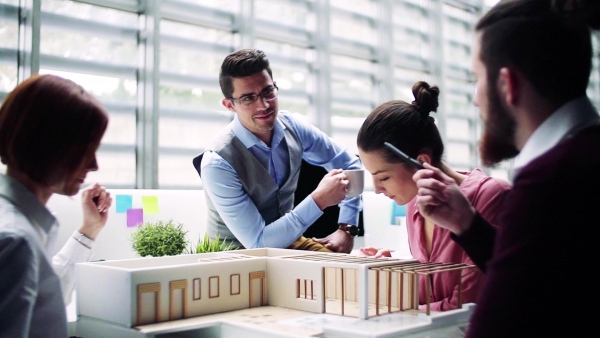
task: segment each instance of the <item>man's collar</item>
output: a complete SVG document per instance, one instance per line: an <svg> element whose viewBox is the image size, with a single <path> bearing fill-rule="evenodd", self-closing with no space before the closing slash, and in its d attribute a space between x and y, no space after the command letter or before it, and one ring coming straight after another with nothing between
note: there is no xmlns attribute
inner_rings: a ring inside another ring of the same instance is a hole
<svg viewBox="0 0 600 338"><path fill-rule="evenodd" d="M534 132L527 141L514 162L514 169L518 170L525 166L533 160L555 146L566 138L573 135L584 127L597 122L600 117L597 111L587 96L584 96L565 103L547 118Z"/></svg>
<svg viewBox="0 0 600 338"><path fill-rule="evenodd" d="M237 138L248 148L255 146L267 147L265 143L245 127L242 124L239 119L236 113L232 122L232 129ZM283 130L284 132L285 127L280 120L280 115L277 116L273 130L273 135L272 139L271 148L274 148L280 143L284 136Z"/></svg>

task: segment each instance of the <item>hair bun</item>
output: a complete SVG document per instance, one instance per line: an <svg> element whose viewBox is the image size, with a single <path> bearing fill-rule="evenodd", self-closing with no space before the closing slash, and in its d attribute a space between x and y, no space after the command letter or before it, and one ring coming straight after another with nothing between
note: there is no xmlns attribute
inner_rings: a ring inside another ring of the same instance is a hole
<svg viewBox="0 0 600 338"><path fill-rule="evenodd" d="M426 82L422 81L418 81L413 85L412 89L413 95L416 99L412 103L419 112L425 117L429 116L430 111L436 112L439 105L438 99L439 95L439 88L436 86L431 86Z"/></svg>

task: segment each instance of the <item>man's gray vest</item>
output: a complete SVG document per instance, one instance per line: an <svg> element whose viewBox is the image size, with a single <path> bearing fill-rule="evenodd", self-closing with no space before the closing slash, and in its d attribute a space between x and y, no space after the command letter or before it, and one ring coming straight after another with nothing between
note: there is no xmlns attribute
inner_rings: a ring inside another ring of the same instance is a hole
<svg viewBox="0 0 600 338"><path fill-rule="evenodd" d="M210 150L216 152L233 167L238 176L244 190L256 206L267 226L294 208L294 193L297 186L303 151L301 142L296 132L286 119L280 117L279 120L285 125L284 134L289 151L290 167L290 175L280 188L277 183L263 166L236 136L233 132L231 123L206 147L204 151ZM219 215L214 205L205 190L206 201L208 209L207 233L211 241L217 237L224 239L238 248L243 247L227 226ZM194 166L202 179L200 165L204 152L193 159Z"/></svg>

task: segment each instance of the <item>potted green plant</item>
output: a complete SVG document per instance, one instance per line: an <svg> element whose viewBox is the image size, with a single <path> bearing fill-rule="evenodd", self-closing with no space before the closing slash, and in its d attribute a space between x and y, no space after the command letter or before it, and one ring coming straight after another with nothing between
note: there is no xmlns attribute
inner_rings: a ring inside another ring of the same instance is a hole
<svg viewBox="0 0 600 338"><path fill-rule="evenodd" d="M205 233L202 239L199 240L195 248L189 249L190 253L203 253L224 251L233 250L234 248L233 244L229 243L229 244L224 240L220 239L218 236L212 240L209 238L208 234Z"/></svg>
<svg viewBox="0 0 600 338"><path fill-rule="evenodd" d="M186 238L187 230L183 230L183 224L174 222L171 220L164 222L159 220L155 222L147 222L138 227L136 231L131 234L132 247L140 257L150 256L154 257L178 255L183 253L189 241Z"/></svg>

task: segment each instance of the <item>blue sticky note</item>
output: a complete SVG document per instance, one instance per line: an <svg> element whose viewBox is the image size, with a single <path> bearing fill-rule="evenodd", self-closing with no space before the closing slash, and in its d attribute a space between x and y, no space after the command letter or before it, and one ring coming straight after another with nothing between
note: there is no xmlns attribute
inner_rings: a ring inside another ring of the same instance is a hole
<svg viewBox="0 0 600 338"><path fill-rule="evenodd" d="M116 212L119 213L126 213L128 209L132 209L132 195L116 195Z"/></svg>
<svg viewBox="0 0 600 338"><path fill-rule="evenodd" d="M406 217L406 206L404 205L399 205L392 201L392 207L391 224L398 224L397 221L397 217Z"/></svg>

